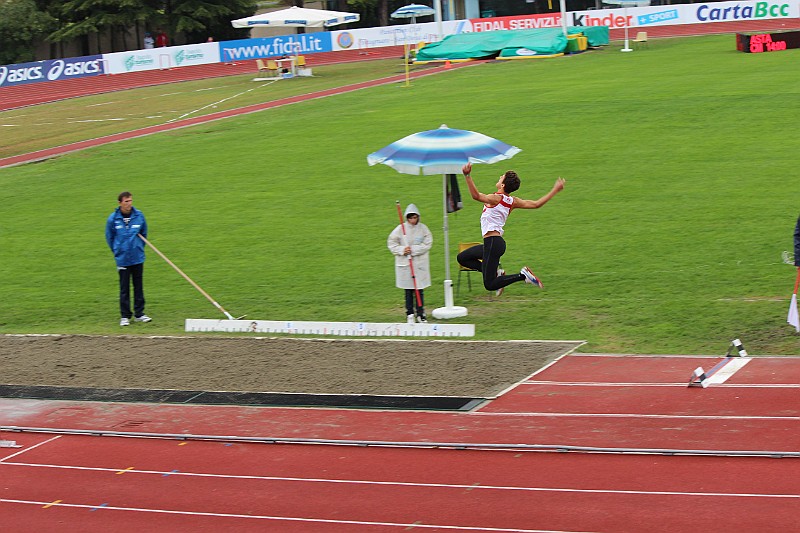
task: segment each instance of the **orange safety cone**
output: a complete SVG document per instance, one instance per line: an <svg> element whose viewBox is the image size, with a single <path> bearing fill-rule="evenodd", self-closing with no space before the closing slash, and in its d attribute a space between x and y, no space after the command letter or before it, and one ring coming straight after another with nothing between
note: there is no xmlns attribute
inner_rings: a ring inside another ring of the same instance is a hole
<svg viewBox="0 0 800 533"><path fill-rule="evenodd" d="M446 60L444 66L445 69L449 69L450 67L450 61L448 60Z"/></svg>

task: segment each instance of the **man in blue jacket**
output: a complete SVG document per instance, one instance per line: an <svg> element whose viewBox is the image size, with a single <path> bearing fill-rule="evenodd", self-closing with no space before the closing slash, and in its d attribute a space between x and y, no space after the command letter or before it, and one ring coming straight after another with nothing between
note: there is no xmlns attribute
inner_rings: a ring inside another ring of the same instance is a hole
<svg viewBox="0 0 800 533"><path fill-rule="evenodd" d="M143 286L143 269L145 257L144 248L145 243L139 236L147 237L147 225L144 214L132 206L132 194L126 191L119 194L118 198L119 206L107 219L105 234L108 245L113 252L119 275L120 289L120 309L121 315L120 326L128 326L132 317L138 322L148 322L152 319L144 314L145 302ZM130 284L132 280L134 289L134 313L131 313L130 302Z"/></svg>

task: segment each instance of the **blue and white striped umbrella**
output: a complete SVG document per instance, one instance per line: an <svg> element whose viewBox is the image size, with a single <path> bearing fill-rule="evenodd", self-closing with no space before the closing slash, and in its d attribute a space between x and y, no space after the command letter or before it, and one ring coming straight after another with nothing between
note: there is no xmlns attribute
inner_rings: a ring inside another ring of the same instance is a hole
<svg viewBox="0 0 800 533"><path fill-rule="evenodd" d="M417 4L410 4L397 9L389 16L396 19L401 18L411 18L414 24L416 20L416 17L435 15L435 10L429 6Z"/></svg>
<svg viewBox="0 0 800 533"><path fill-rule="evenodd" d="M466 163L484 163L489 164L508 159L519 153L521 149L482 134L467 130L452 129L443 124L439 129L425 131L407 136L367 156L368 165L384 164L403 174L443 175L443 215L445 271L445 307L434 311L434 316L462 316L466 315L466 309L453 307L452 281L450 276L449 241L449 234L447 210L447 174L459 174ZM456 309L463 309L463 314L449 314Z"/></svg>
<svg viewBox="0 0 800 533"><path fill-rule="evenodd" d="M443 124L440 128L416 133L403 138L367 156L368 165L385 164L401 173L414 175L455 174L460 173L463 165L469 162L491 164L502 160L509 159L522 150L480 133L467 130L452 129Z"/></svg>

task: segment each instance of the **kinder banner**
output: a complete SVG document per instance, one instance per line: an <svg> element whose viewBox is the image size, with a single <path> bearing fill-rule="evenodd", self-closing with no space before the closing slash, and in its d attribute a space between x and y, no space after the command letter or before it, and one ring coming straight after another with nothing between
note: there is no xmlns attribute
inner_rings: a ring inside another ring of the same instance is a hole
<svg viewBox="0 0 800 533"><path fill-rule="evenodd" d="M613 29L632 27L741 21L750 20L800 17L800 2L793 0L789 2L776 1L716 2L658 6L607 9L571 12L567 14L567 26L608 26ZM556 13L543 15L525 15L467 20L462 32L477 32L555 27L561 25L561 15Z"/></svg>
<svg viewBox="0 0 800 533"><path fill-rule="evenodd" d="M14 64L0 67L0 87L13 86L46 81L52 81L98 75L103 73L102 59L100 55L63 59L49 60L20 64Z"/></svg>
<svg viewBox="0 0 800 533"><path fill-rule="evenodd" d="M108 72L114 74L196 65L220 62L218 43L203 43L202 44L166 47L104 54L103 58Z"/></svg>
<svg viewBox="0 0 800 533"><path fill-rule="evenodd" d="M331 33L326 31L303 34L298 34L267 38L263 38L229 41L219 43L219 54L223 62L270 57L277 57L287 55L307 54L333 51Z"/></svg>

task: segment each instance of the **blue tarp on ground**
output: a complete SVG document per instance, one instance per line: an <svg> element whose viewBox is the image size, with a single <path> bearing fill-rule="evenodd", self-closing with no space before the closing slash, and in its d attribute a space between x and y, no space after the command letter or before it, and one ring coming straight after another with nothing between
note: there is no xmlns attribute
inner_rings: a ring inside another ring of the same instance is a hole
<svg viewBox="0 0 800 533"><path fill-rule="evenodd" d="M527 55L531 56L560 54L566 51L568 41L561 27L521 30L504 30L485 32L465 33L447 36L442 41L428 44L417 53L416 61L480 59L492 58L501 55ZM609 26L594 26L588 27L574 26L566 28L569 34L582 34L587 38L588 46L600 46L609 44Z"/></svg>

